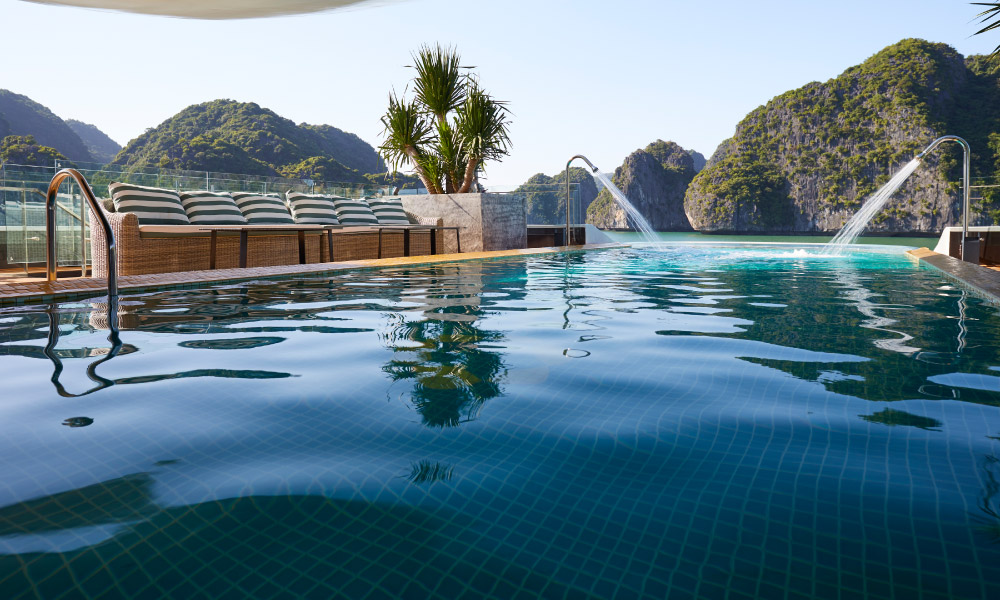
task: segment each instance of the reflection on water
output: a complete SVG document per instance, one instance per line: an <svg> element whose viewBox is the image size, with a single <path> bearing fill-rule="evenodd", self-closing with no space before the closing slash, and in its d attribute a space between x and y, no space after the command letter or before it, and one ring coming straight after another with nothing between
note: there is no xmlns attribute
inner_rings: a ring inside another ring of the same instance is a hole
<svg viewBox="0 0 1000 600"><path fill-rule="evenodd" d="M419 484L424 483L432 483L440 481L450 481L454 474L454 466L443 464L439 462L434 462L423 460L415 463L411 467L411 471L407 478L411 483Z"/></svg>
<svg viewBox="0 0 1000 600"><path fill-rule="evenodd" d="M888 408L881 411L868 415L860 415L862 419L868 422L881 424L889 426L907 426L927 430L938 430L943 424L938 420L913 414L903 411Z"/></svg>
<svg viewBox="0 0 1000 600"><path fill-rule="evenodd" d="M1000 543L1000 458L994 455L987 455L983 461L983 470L987 478L978 503L980 513L973 516L979 524L979 529L995 543Z"/></svg>
<svg viewBox="0 0 1000 600"><path fill-rule="evenodd" d="M714 595L841 597L1000 596L1000 547L982 533L997 532L996 422L1000 422L1000 318L996 310L894 253L819 260L805 252L673 247L661 252L624 250L353 273L327 279L304 278L129 296L113 309L92 301L0 311L0 368L6 377L0 450L8 465L0 487L0 598L27 593L45 597L76 587L86 595L213 596L226 589L243 596L441 597L484 596L708 597Z"/></svg>

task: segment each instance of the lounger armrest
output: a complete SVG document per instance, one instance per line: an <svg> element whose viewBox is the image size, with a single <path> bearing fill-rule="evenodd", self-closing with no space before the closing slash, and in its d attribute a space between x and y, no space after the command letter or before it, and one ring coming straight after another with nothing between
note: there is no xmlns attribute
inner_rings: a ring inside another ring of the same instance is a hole
<svg viewBox="0 0 1000 600"><path fill-rule="evenodd" d="M131 254L138 252L139 236L138 217L133 213L110 213L102 205L99 209L108 221L118 249L118 257L119 265ZM106 243L104 231L95 215L90 214L91 250L93 272L96 277L106 277L108 269Z"/></svg>

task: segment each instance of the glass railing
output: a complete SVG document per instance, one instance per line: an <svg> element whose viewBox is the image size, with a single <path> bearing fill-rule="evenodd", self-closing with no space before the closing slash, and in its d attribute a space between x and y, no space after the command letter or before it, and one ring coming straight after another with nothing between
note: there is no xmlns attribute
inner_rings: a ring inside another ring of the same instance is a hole
<svg viewBox="0 0 1000 600"><path fill-rule="evenodd" d="M525 197L527 214L527 224L532 225L566 225L566 187L564 183L552 184L523 184L513 191L505 194ZM586 220L586 209L581 202L580 185L576 183L570 183L570 219L573 224L583 224Z"/></svg>
<svg viewBox="0 0 1000 600"><path fill-rule="evenodd" d="M200 190L283 194L288 191L334 194L349 197L392 195L392 187L360 183L288 178L273 176L147 168L138 169L113 165L64 161L48 166L0 164L0 269L40 266L45 263L45 194L53 176L60 168L73 167L84 175L98 197L106 197L108 184L115 181L182 191ZM59 266L77 266L89 264L89 218L80 193L73 183L66 182L59 191L57 206L57 251ZM528 225L565 225L565 184L524 184L514 191L501 194L526 201ZM575 225L585 222L585 208L580 201L580 185L572 183L570 197L571 220ZM419 190L400 190L400 194L414 193Z"/></svg>
<svg viewBox="0 0 1000 600"><path fill-rule="evenodd" d="M131 167L116 165L104 165L97 163L83 163L76 161L56 161L54 168L74 167L87 178L98 197L107 195L107 185L113 181L173 189L180 191L195 190L270 193L282 194L288 191L335 194L350 197L357 197L384 193L385 187L367 183L316 180L264 175L257 175L220 172Z"/></svg>
<svg viewBox="0 0 1000 600"><path fill-rule="evenodd" d="M98 197L106 197L108 184L115 181L182 191L191 190L234 191L282 194L288 191L332 194L349 197L381 195L392 192L389 188L371 184L215 172L144 168L140 169L75 161L57 161L51 166L0 164L0 269L20 268L45 263L45 196L50 181L58 170L68 167L76 168L85 176ZM64 183L57 198L57 252L59 266L77 266L89 264L89 216L83 208L82 196L73 183Z"/></svg>
<svg viewBox="0 0 1000 600"><path fill-rule="evenodd" d="M45 263L46 253L45 198L48 182L43 185L36 181L4 179L0 179L0 268L25 267L30 264ZM66 184L56 197L57 257L59 266L79 266L89 264L89 230L86 219L80 219L84 201L77 186Z"/></svg>

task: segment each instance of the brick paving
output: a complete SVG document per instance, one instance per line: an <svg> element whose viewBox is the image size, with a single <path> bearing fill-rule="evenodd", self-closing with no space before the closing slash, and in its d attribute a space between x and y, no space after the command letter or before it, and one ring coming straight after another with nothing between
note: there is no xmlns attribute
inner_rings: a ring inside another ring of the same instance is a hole
<svg viewBox="0 0 1000 600"><path fill-rule="evenodd" d="M551 254L626 247L623 243L594 245L485 252L467 252L459 254L448 254L295 265L222 269L124 276L118 278L119 294L144 293L166 289L190 288L208 284L245 281L273 277L284 277L302 275L336 274L353 270L369 270L390 267L425 265L449 262ZM76 277L49 282L43 279L19 277L0 280L0 306L4 306L40 302L53 302L107 295L107 283L105 279Z"/></svg>

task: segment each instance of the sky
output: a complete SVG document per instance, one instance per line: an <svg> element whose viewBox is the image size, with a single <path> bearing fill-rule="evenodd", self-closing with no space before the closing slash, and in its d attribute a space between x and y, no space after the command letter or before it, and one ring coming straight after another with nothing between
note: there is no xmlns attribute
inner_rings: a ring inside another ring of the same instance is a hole
<svg viewBox="0 0 1000 600"><path fill-rule="evenodd" d="M203 21L0 0L1 87L30 97L62 117L91 122L122 145L192 104L223 98L256 103L298 123L329 124L356 134L376 147L381 140L381 119L390 90L404 91L411 76L410 54L424 42L456 46L466 65L474 65L487 92L510 104L512 151L501 163L487 164L487 187L506 190L538 172L554 174L575 154L584 154L604 171L613 171L629 153L657 139L671 140L709 156L748 112L787 90L834 77L887 46L910 36L950 44L964 55L989 52L1000 43L1000 33L975 36L977 7L960 0L756 0L681 1L677 0L490 0L377 0L350 8L298 16L228 21Z"/></svg>

